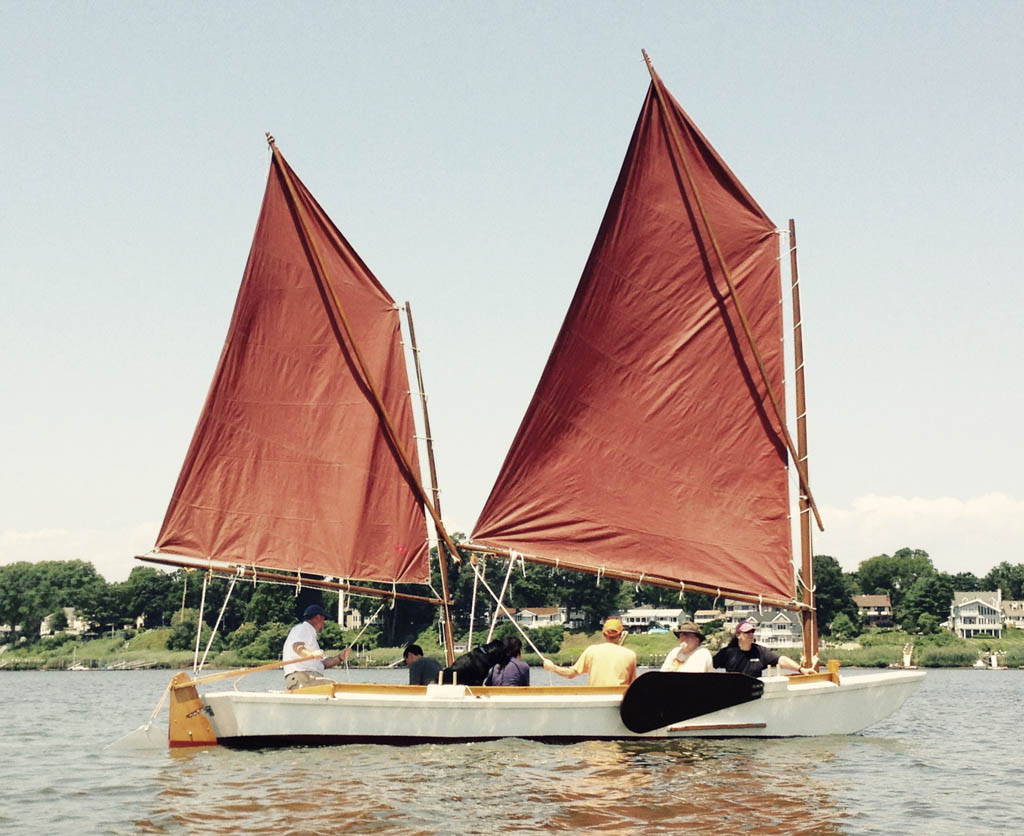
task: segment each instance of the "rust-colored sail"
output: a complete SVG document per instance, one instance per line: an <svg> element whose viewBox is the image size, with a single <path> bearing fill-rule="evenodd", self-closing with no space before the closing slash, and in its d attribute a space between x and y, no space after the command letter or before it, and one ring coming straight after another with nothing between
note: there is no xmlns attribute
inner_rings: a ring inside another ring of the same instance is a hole
<svg viewBox="0 0 1024 836"><path fill-rule="evenodd" d="M794 594L786 454L780 427L712 242L712 233L728 266L776 397L783 401L781 289L776 228L683 111L656 78L650 88L619 177L580 283L537 389L473 533L473 541L584 566L791 600ZM697 197L709 217L705 226Z"/></svg>
<svg viewBox="0 0 1024 836"><path fill-rule="evenodd" d="M226 343L156 544L160 552L359 580L425 582L429 577L424 509L369 396L370 386L378 391L411 467L418 468L408 381L400 340L398 307L276 150L260 215ZM340 304L366 366L365 380L341 324ZM323 277L313 265L318 258L323 267ZM289 179L298 205L291 203Z"/></svg>

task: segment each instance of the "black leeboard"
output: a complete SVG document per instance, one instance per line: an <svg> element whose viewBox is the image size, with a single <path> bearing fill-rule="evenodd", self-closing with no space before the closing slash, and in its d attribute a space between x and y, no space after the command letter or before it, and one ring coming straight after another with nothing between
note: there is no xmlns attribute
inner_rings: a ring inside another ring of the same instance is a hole
<svg viewBox="0 0 1024 836"><path fill-rule="evenodd" d="M653 671L644 674L635 680L625 693L620 708L620 716L625 726L632 732L644 733L735 705L758 699L763 693L763 683L760 679L737 673L686 673Z"/></svg>

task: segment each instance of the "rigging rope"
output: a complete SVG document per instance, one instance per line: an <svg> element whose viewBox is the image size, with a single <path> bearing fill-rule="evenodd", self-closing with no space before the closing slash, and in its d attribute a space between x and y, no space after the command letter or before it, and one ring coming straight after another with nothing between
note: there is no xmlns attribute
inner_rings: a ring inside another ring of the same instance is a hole
<svg viewBox="0 0 1024 836"><path fill-rule="evenodd" d="M232 577L221 608L200 662L196 673L201 672L205 664L208 654L218 630L235 585L237 579L237 575ZM197 629L201 632L201 622Z"/></svg>
<svg viewBox="0 0 1024 836"><path fill-rule="evenodd" d="M486 643L489 643L492 639L499 613L504 607L503 602L511 574L517 559L523 558L520 553L510 549L509 552L509 565L499 597L495 599L498 605L491 622ZM490 593L490 588L486 586L486 582L484 581L485 586ZM474 574L476 574L476 570L474 566ZM493 591L491 594L494 597Z"/></svg>
<svg viewBox="0 0 1024 836"><path fill-rule="evenodd" d="M481 583L498 605L498 612L504 611L513 625L520 633L525 641L534 652L543 659L543 655L531 640L527 634L515 620L512 615L502 603L500 599L493 591L482 576L480 576L475 565L473 567L474 575L478 577ZM489 634L488 642L492 639Z"/></svg>
<svg viewBox="0 0 1024 836"><path fill-rule="evenodd" d="M203 623L203 617L205 605L205 600L208 583L212 573L208 571L204 576L203 583L197 628L193 664L193 677L197 674L198 670L199 648L201 637L201 627Z"/></svg>

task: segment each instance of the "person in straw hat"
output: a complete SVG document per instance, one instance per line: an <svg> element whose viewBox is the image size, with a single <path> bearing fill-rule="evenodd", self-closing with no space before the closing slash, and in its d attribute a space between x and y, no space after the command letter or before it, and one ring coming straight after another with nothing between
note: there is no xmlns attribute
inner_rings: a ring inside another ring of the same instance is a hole
<svg viewBox="0 0 1024 836"><path fill-rule="evenodd" d="M588 646L574 664L570 667L560 666L545 658L542 660L544 669L570 679L574 678L584 673L588 674L588 684L592 686L614 686L629 685L637 677L637 658L634 651L621 645L626 635L621 620L613 617L605 620L602 631L605 641L600 643Z"/></svg>
<svg viewBox="0 0 1024 836"><path fill-rule="evenodd" d="M714 668L711 654L708 649L702 646L703 636L698 625L693 622L686 622L676 626L673 631L679 639L679 644L669 652L660 670L664 672L711 672Z"/></svg>

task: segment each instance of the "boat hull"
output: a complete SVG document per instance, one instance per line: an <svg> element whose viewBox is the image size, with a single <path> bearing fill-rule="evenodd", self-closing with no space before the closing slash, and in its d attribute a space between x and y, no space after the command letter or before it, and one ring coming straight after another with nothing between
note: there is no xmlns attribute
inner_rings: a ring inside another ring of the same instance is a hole
<svg viewBox="0 0 1024 836"><path fill-rule="evenodd" d="M644 733L633 733L623 723L618 712L624 689L575 687L485 688L445 685L423 687L342 685L320 686L298 692L213 692L202 697L219 744L240 747L295 745L329 745L362 742L402 745L432 742L464 742L516 737L553 743L600 739L712 737L790 737L856 733L893 713L920 685L925 672L901 671L842 677L841 684L825 681L800 682L800 677L766 677L763 697Z"/></svg>

